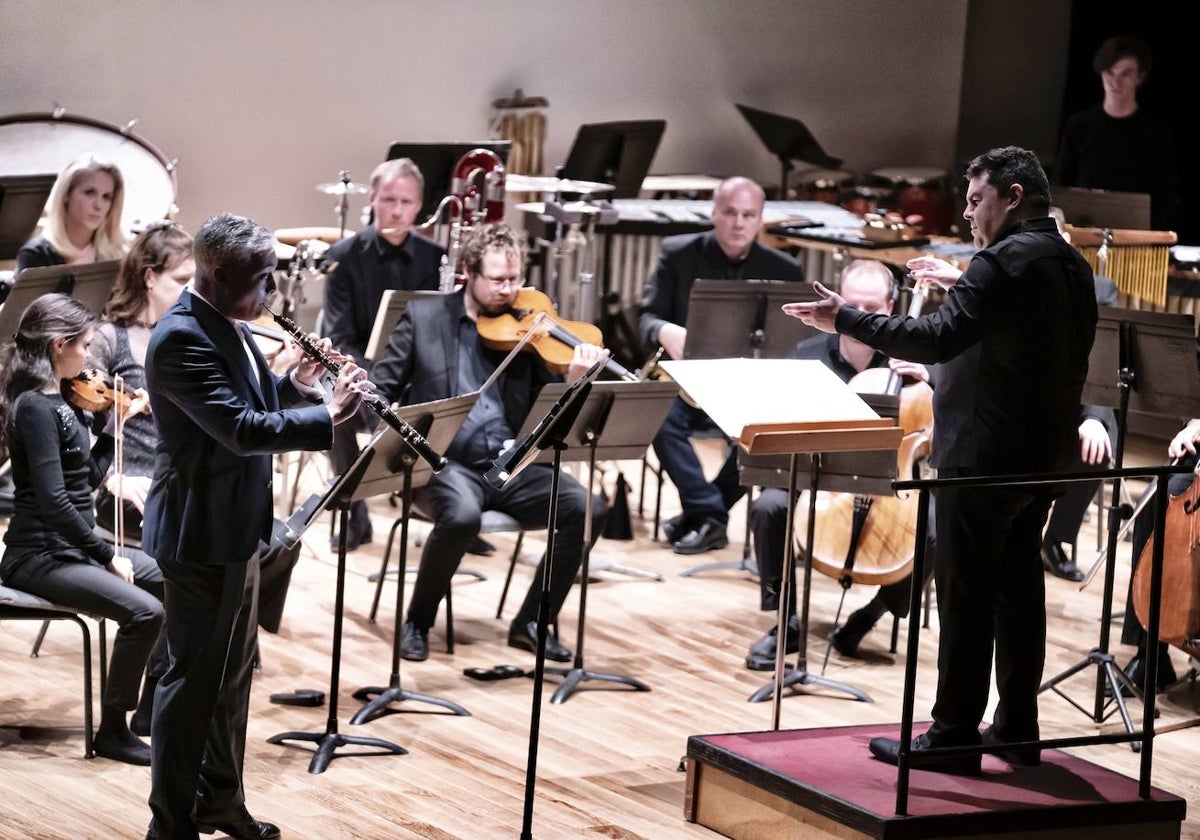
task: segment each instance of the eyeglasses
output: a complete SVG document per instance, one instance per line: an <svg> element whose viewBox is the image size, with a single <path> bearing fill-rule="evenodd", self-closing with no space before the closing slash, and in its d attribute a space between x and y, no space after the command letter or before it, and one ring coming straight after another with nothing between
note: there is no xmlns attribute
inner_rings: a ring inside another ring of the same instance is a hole
<svg viewBox="0 0 1200 840"><path fill-rule="evenodd" d="M489 277L485 275L480 275L482 279L486 280L493 288L499 289L507 286L519 288L522 282L521 276L507 276L500 278Z"/></svg>

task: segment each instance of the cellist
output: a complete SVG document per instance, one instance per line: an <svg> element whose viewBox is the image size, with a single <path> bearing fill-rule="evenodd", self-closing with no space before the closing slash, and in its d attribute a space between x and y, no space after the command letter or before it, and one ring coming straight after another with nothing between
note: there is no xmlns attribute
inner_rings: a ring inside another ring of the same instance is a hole
<svg viewBox="0 0 1200 840"><path fill-rule="evenodd" d="M426 541L402 633L401 656L412 661L425 660L429 655L428 633L468 544L478 533L482 510L501 510L529 527L546 526L552 479L552 466L534 463L497 490L483 478L497 456L516 436L542 385L558 378L530 354L522 353L504 368L497 381L482 393L445 453L451 462L415 493L415 503L431 515L435 526ZM410 404L450 398L479 389L505 358L505 352L487 347L478 332L477 319L507 313L522 286L523 243L507 224L476 225L463 245L463 261L469 277L463 287L450 294L411 302L406 308L372 374L379 393L391 401ZM556 536L551 566L553 620L571 588L581 561L587 490L565 473L560 477ZM531 652L535 650L541 567L508 630L508 645ZM593 344L576 345L565 376L572 382L608 353ZM574 655L552 635L547 639L546 658L561 662L570 662ZM593 505L593 539L602 532L608 508L598 496Z"/></svg>
<svg viewBox="0 0 1200 840"><path fill-rule="evenodd" d="M761 610L777 611L786 536L787 491L779 488L764 488L751 504L749 515L759 573ZM847 383L857 374L873 368L890 368L908 380L930 382L930 371L926 366L888 357L847 335L821 334L800 342L789 354L789 358L821 361ZM907 615L909 603L910 575L880 587L870 602L851 614L846 623L835 629L830 640L835 649L847 656L855 655L860 641L888 610L899 617ZM841 277L841 294L849 302L865 312L891 314L894 303L895 278L885 263L858 258L847 265ZM751 670L772 670L775 666L777 625L773 624L769 632L749 647L745 666ZM790 610L786 640L788 654L798 651L798 624L794 591L788 599ZM932 507L929 522L927 578L932 573L933 520Z"/></svg>
<svg viewBox="0 0 1200 840"><path fill-rule="evenodd" d="M1147 661L1146 633L1137 616L1133 601L1133 579L1140 557L1153 532L1153 505L1148 505L1135 519L1132 538L1132 567L1130 577L1130 588L1121 639L1122 644L1137 645L1137 652L1124 668L1125 673L1136 686L1144 686ZM1195 466L1200 438L1200 417L1189 420L1170 442L1167 450L1169 458ZM1157 648L1158 661L1156 691L1161 693L1178 679L1170 659L1169 644L1160 641ZM1191 486L1194 476L1194 472L1170 475L1167 486L1169 496L1174 497L1183 493Z"/></svg>

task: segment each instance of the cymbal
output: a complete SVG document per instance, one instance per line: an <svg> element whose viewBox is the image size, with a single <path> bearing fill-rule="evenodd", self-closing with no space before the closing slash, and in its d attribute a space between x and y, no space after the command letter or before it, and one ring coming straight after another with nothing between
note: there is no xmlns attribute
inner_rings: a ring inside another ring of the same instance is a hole
<svg viewBox="0 0 1200 840"><path fill-rule="evenodd" d="M514 173L506 175L505 182L505 190L509 192L542 192L565 193L594 193L610 192L616 188L612 185L603 183L560 178L552 176L534 176Z"/></svg>
<svg viewBox="0 0 1200 840"><path fill-rule="evenodd" d="M340 182L323 183L316 186L317 191L331 195L362 194L369 192L369 186L352 182L348 183Z"/></svg>

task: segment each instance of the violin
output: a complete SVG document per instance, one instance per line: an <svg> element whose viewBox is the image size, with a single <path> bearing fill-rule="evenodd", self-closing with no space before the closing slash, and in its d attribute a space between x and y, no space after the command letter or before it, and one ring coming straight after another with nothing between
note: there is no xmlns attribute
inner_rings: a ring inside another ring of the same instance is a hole
<svg viewBox="0 0 1200 840"><path fill-rule="evenodd" d="M566 320L558 317L548 296L536 289L527 287L519 290L508 311L495 316L480 315L477 321L477 330L484 344L491 349L506 351L512 350L528 333L539 314L545 313L544 322L549 324L548 328L535 332L525 346L538 354L548 368L563 375L572 361L575 347L581 344L603 345L601 330L592 323ZM638 377L610 358L605 363L606 369L626 380L635 381Z"/></svg>
<svg viewBox="0 0 1200 840"><path fill-rule="evenodd" d="M133 391L117 390L107 375L96 369L85 369L76 377L70 380L67 398L72 404L83 410L94 412L109 411L116 405L121 416L125 415L136 397ZM141 412L150 413L148 402Z"/></svg>

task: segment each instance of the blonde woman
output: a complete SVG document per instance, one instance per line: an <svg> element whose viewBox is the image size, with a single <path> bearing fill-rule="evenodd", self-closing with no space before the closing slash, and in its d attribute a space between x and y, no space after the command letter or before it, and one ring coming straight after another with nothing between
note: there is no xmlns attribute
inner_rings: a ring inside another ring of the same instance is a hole
<svg viewBox="0 0 1200 840"><path fill-rule="evenodd" d="M24 244L17 255L17 274L26 268L92 262L122 258L125 251L125 236L120 226L124 197L124 179L118 167L114 164L91 155L82 155L66 166L55 182L48 203L47 219L42 232Z"/></svg>

